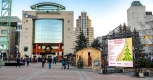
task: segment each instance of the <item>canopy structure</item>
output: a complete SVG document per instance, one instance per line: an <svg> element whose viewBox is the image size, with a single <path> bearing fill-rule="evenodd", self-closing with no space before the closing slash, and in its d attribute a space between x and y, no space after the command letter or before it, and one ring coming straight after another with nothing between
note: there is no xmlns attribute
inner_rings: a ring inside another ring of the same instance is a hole
<svg viewBox="0 0 153 80"><path fill-rule="evenodd" d="M38 14L39 13L59 13L60 15L60 10L65 10L65 7L59 4L50 2L42 2L44 3L39 3L31 6L32 11L33 10L36 10Z"/></svg>

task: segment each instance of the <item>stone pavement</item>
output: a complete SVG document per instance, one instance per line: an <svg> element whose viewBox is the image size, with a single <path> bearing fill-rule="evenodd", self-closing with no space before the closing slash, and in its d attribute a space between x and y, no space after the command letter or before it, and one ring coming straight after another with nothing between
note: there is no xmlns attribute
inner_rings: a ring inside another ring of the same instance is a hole
<svg viewBox="0 0 153 80"><path fill-rule="evenodd" d="M52 63L52 68L50 69L48 69L48 65L46 62L45 67L46 68L42 68L41 65L41 63L32 63L28 66L30 67L24 66L19 67L21 68L17 67L17 68L14 66L2 66L0 69L0 80L153 80L153 77L142 78L138 78L132 77L130 76L134 74L130 72L128 73L122 73L108 74L106 75L102 74L98 74L98 72L97 71L93 71L90 69L77 69L76 67L70 66L70 68L69 70L65 70L61 69L61 63L53 64Z"/></svg>

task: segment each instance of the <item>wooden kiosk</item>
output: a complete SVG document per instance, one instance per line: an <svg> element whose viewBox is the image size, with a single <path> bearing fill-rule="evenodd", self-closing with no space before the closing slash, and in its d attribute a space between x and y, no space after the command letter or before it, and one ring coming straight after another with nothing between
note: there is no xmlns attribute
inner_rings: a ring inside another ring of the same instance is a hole
<svg viewBox="0 0 153 80"><path fill-rule="evenodd" d="M76 64L77 66L77 62L79 58L80 57L81 57L83 61L83 66L92 66L92 61L96 59L100 59L101 61L101 51L97 49L90 47L89 48L85 48L76 52Z"/></svg>

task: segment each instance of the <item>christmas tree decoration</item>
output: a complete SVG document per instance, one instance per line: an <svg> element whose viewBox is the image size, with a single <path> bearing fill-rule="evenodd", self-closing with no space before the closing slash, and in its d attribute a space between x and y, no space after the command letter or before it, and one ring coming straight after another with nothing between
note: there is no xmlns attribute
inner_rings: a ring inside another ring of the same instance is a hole
<svg viewBox="0 0 153 80"><path fill-rule="evenodd" d="M131 58L131 54L130 51L128 47L128 46L127 44L124 55L126 56L121 60L128 61L134 60Z"/></svg>

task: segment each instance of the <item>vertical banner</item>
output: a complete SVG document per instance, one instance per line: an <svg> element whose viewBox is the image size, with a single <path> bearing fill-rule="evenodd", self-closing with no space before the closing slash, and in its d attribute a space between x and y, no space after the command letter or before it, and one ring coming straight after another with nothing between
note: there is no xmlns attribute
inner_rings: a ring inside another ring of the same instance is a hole
<svg viewBox="0 0 153 80"><path fill-rule="evenodd" d="M38 44L36 44L36 56L38 53Z"/></svg>
<svg viewBox="0 0 153 80"><path fill-rule="evenodd" d="M109 66L113 66L128 67L133 67L133 55L132 42L132 38L123 38L121 39L116 39L108 40L108 60Z"/></svg>

